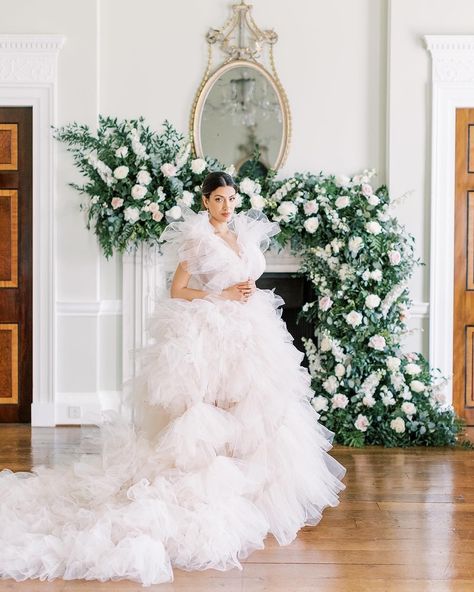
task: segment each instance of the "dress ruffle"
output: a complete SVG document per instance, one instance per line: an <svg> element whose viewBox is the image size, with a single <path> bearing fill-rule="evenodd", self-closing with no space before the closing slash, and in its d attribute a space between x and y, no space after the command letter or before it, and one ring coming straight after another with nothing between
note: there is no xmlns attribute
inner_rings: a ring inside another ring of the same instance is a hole
<svg viewBox="0 0 474 592"><path fill-rule="evenodd" d="M130 393L135 418L133 423L107 411L99 431L100 455L84 454L68 466L37 467L30 473L0 472L0 577L21 581L29 578L54 579L134 580L146 586L173 580L173 566L186 570L242 568L241 561L254 550L263 548L265 539L270 532L282 546L291 543L302 526L318 524L326 507L338 505L345 468L328 454L335 434L318 422L319 415L309 402L313 394L310 376L301 364L304 354L297 349L281 317L282 299L270 290L258 290L244 303L216 298L191 300L162 298L147 326L151 344L139 352L139 371ZM215 265L210 282L216 274L223 288L261 267L259 255L278 227L258 213L235 216L233 225L245 254L240 257L214 239L208 219L197 213L165 231L167 240L177 245L180 257L201 273ZM188 246L187 240L197 241L201 256ZM198 260L209 248L208 263ZM224 270L216 265L221 256Z"/></svg>

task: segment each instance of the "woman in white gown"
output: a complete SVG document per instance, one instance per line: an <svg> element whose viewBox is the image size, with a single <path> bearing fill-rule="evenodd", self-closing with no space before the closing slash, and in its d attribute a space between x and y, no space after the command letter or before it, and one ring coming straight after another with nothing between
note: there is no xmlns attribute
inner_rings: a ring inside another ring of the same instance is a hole
<svg viewBox="0 0 474 592"><path fill-rule="evenodd" d="M307 370L300 365L304 354L295 348L281 316L282 299L269 290L256 290L255 281L265 270L264 251L280 228L256 210L234 214L236 187L231 177L223 173L210 173L203 184L203 211L197 213L183 207L183 220L170 223L162 236L167 248L177 253L179 261L169 297L160 302L148 328L155 342L141 352L141 370L133 392L138 414L157 408L167 419L166 425L150 434L110 414L101 427L101 455L86 455L67 466L35 467L32 472L14 473L7 469L0 473L0 577L17 579L131 579L147 585L173 580L172 566L187 570L242 568L240 560L256 549L262 549L268 532L283 546L292 542L301 526L318 524L323 508L337 505L345 468L326 452L332 447L333 433L318 422L319 416L309 402L313 394Z"/></svg>

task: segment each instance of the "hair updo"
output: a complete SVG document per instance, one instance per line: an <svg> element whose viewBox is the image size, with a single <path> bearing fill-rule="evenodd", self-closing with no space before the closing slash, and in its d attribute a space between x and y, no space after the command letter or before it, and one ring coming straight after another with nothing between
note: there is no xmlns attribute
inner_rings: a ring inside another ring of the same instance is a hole
<svg viewBox="0 0 474 592"><path fill-rule="evenodd" d="M210 195L216 188L228 186L233 187L236 192L238 187L231 175L224 172L219 171L215 171L208 174L205 178L202 184L201 191L203 196L209 198Z"/></svg>

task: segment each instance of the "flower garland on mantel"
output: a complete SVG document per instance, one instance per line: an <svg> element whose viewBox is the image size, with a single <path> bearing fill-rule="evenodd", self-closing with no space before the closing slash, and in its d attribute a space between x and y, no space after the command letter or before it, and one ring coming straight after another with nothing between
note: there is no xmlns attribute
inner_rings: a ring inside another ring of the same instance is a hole
<svg viewBox="0 0 474 592"><path fill-rule="evenodd" d="M292 251L303 257L301 271L314 285L317 300L305 304L300 314L316 324L315 338L304 340L315 392L312 403L324 425L336 433L336 442L352 446L374 445L395 446L425 445L429 446L454 445L458 442L464 423L445 402L443 390L447 380L431 367L420 353L402 353L402 344L411 303L407 288L407 281L420 261L414 259L414 239L399 224L393 214L394 203L384 186L373 189L373 170L351 177L299 172L284 180L277 180L275 170L260 178L250 170L247 177L239 179L239 207L261 209L271 219L279 222L282 231L273 239L281 246L289 244ZM200 185L207 172L222 169L218 161L192 157L190 143L166 120L159 132L153 132L142 119L120 121L115 118L101 116L95 134L88 126L74 123L55 129L55 137L72 152L75 164L87 181L82 185L70 184L87 198L80 206L86 213L88 228L93 230L106 257L132 248L142 242L157 241L168 221L181 218L181 205L200 208Z"/></svg>

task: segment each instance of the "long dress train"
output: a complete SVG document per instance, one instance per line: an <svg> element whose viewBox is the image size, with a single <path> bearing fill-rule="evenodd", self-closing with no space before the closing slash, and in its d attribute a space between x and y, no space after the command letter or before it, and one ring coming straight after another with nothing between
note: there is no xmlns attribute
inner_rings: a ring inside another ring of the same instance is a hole
<svg viewBox="0 0 474 592"><path fill-rule="evenodd" d="M148 324L153 343L140 352L141 369L132 389L137 418L157 408L167 421L163 428L148 431L109 412L100 427L101 455L86 455L66 466L32 468L32 472L0 471L0 577L16 579L131 579L146 585L173 580L172 567L189 570L241 568L240 560L256 549L262 549L268 532L282 545L290 544L302 526L318 524L325 507L338 505L345 468L329 454L334 434L317 421L320 416L309 403L313 393L309 374L301 364L304 355L294 346L281 316L282 299L269 290L257 290L246 303L219 299L222 289L251 277L257 279L266 268L263 253L280 227L256 210L235 214L228 227L236 234L239 254L215 233L206 212L195 213L184 207L183 220L169 224L162 235L166 248L173 250L192 276L188 286L213 292L207 299L188 300L164 298Z"/></svg>

